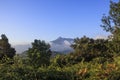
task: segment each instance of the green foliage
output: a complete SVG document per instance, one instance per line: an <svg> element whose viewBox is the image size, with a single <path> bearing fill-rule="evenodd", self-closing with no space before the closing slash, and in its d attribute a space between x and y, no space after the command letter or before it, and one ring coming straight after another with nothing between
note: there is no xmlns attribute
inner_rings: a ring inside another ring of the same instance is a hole
<svg viewBox="0 0 120 80"><path fill-rule="evenodd" d="M29 80L27 79L32 80L51 80L49 79L54 80L107 80L105 79L115 80L119 79L119 73L120 65L119 67L120 63L116 61L120 60L119 59L119 57L114 58L116 59L115 61L111 63L112 62L107 62L103 64L97 63L97 62L95 63L92 61L88 63L89 62L83 62L85 61L80 62L77 64L66 66L62 67L53 65L52 64L47 67L42 67L42 66L38 68L34 68L34 67L30 65L26 65L21 58L17 57L15 57L15 58L11 60L7 59L5 59L6 61L6 63L1 63L0 66L0 79L3 80ZM11 64L7 64L10 63L12 61L15 63Z"/></svg>
<svg viewBox="0 0 120 80"><path fill-rule="evenodd" d="M102 19L103 25L100 26L104 28L104 30L108 31L112 33L117 29L115 28L120 28L120 0L118 3L111 1L110 4L110 8L109 15L107 16L104 15Z"/></svg>
<svg viewBox="0 0 120 80"><path fill-rule="evenodd" d="M45 42L45 41L38 40L34 40L34 42L32 44L32 48L29 48L29 50L27 52L29 58L31 63L32 64L37 67L40 66L45 65L49 65L50 61L51 52L49 48L50 48L50 45L46 43Z"/></svg>
<svg viewBox="0 0 120 80"><path fill-rule="evenodd" d="M82 58L86 61L90 61L95 58L97 57L110 58L112 59L113 55L110 53L109 46L108 47L109 41L108 40L100 39L95 40L87 37L85 35L84 37L80 38L82 39L76 38L74 44L71 46L75 49L75 53L73 55L77 56L78 58L79 56L79 60L83 59ZM81 59L80 58L81 56Z"/></svg>
<svg viewBox="0 0 120 80"><path fill-rule="evenodd" d="M111 1L110 4L110 8L109 15L107 16L104 15L102 19L102 23L104 23L100 26L104 28L104 30L105 30L112 33L112 35L110 39L111 40L110 45L110 51L111 53L115 53L120 54L119 50L120 52L120 44L119 46L120 42L120 1L116 2Z"/></svg>
<svg viewBox="0 0 120 80"><path fill-rule="evenodd" d="M1 59L5 56L12 58L14 57L15 53L16 52L14 48L12 48L8 41L8 37L7 39L6 35L2 34L1 36L0 43L0 59Z"/></svg>

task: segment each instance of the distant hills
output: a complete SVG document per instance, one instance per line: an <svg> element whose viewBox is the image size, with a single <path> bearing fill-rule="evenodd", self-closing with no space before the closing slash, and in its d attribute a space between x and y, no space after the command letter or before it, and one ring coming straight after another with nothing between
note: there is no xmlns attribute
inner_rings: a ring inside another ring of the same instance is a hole
<svg viewBox="0 0 120 80"><path fill-rule="evenodd" d="M73 51L74 50L70 47L71 45L72 43L73 45L74 39L68 38L64 38L60 37L55 40L50 42L52 52L53 51L63 53L68 53Z"/></svg>
<svg viewBox="0 0 120 80"><path fill-rule="evenodd" d="M23 53L24 51L29 50L27 49L31 47L31 44L19 44L17 45L13 45L13 46L15 49L17 54Z"/></svg>
<svg viewBox="0 0 120 80"><path fill-rule="evenodd" d="M58 37L57 39L49 42L49 43L51 46L51 48L50 49L55 52L62 53L68 53L73 51L73 50L70 46L72 43L73 45L74 39L70 38L66 38ZM31 44L20 44L18 45L14 45L13 47L15 48L17 53L21 53L27 50L29 50L27 49L31 47Z"/></svg>
<svg viewBox="0 0 120 80"><path fill-rule="evenodd" d="M73 51L74 50L70 47L71 45L72 43L73 45L74 39L70 38L68 38L58 37L57 39L49 42L49 43L51 46L51 48L50 48L53 52L62 53L68 53ZM15 45L13 46L16 50L17 53L23 53L24 51L29 50L27 49L31 47L31 44L18 44L20 45ZM98 36L93 39L107 39L107 36Z"/></svg>

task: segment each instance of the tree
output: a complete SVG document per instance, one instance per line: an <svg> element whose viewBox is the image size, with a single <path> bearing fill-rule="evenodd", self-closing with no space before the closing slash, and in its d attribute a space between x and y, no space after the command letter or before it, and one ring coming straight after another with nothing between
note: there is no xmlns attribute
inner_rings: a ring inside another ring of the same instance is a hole
<svg viewBox="0 0 120 80"><path fill-rule="evenodd" d="M50 61L51 52L50 47L50 45L46 43L44 42L46 41L36 40L36 38L32 44L32 48L28 48L30 49L27 51L28 56L30 59L30 61L33 65L38 67L44 65L49 65Z"/></svg>
<svg viewBox="0 0 120 80"><path fill-rule="evenodd" d="M104 28L104 30L105 30L112 33L115 32L116 29L120 28L120 1L117 3L112 1L111 0L110 5L109 15L107 16L104 15L102 19L102 20L103 25L100 26Z"/></svg>
<svg viewBox="0 0 120 80"><path fill-rule="evenodd" d="M74 40L74 44L72 46L75 51L75 54L74 54L76 58L76 60L81 60L81 58L79 57L81 57L86 61L90 61L94 58L98 57L102 57L107 58L105 57L110 58L112 58L112 54L109 53L108 42L108 40L100 39L95 40L91 38L89 38L85 36L81 38L82 39L77 38Z"/></svg>
<svg viewBox="0 0 120 80"><path fill-rule="evenodd" d="M110 1L112 2L110 2L110 6L109 15L107 16L104 15L102 19L102 23L104 23L100 26L103 27L105 31L110 32L112 35L112 41L110 41L110 52L115 53L119 53L120 49L120 0L117 2Z"/></svg>
<svg viewBox="0 0 120 80"><path fill-rule="evenodd" d="M3 34L1 35L0 44L0 59L1 59L5 56L10 57L8 58L13 58L15 54L15 52L16 52L14 48L13 49L9 43L8 39L5 34Z"/></svg>

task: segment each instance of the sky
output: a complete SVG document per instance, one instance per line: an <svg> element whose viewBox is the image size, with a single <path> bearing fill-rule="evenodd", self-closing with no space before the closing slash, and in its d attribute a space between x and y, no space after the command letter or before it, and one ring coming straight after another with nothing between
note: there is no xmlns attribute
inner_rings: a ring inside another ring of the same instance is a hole
<svg viewBox="0 0 120 80"><path fill-rule="evenodd" d="M106 33L100 26L102 24L101 19L103 15L104 14L108 14L109 10L109 5L110 0L0 0L0 35L2 34L6 34L11 44L17 44L33 42L35 40L33 39L38 39L42 40L49 41L55 40L59 36L67 38L72 38L81 37L85 35L89 37L94 38L97 36L106 36L110 33ZM112 0L115 1L119 1L117 0Z"/></svg>

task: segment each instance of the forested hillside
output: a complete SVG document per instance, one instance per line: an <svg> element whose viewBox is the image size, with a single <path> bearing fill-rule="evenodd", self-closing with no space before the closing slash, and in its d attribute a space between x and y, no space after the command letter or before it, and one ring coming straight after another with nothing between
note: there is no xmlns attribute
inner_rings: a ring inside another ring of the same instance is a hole
<svg viewBox="0 0 120 80"><path fill-rule="evenodd" d="M24 58L18 55L15 55L15 49L10 46L9 41L5 34L1 35L0 44L0 80L120 80L120 1L118 2L112 2L111 0L110 5L110 10L108 15L103 15L102 19L102 23L101 27L106 31L112 34L110 35L109 35L108 39L94 39L84 36L82 38L78 38L74 39L74 44L70 45L74 50L74 51L68 54L64 55L57 55L51 58L52 52L50 49L50 45L44 41L35 39L31 44L32 46L26 53L26 57Z"/></svg>

